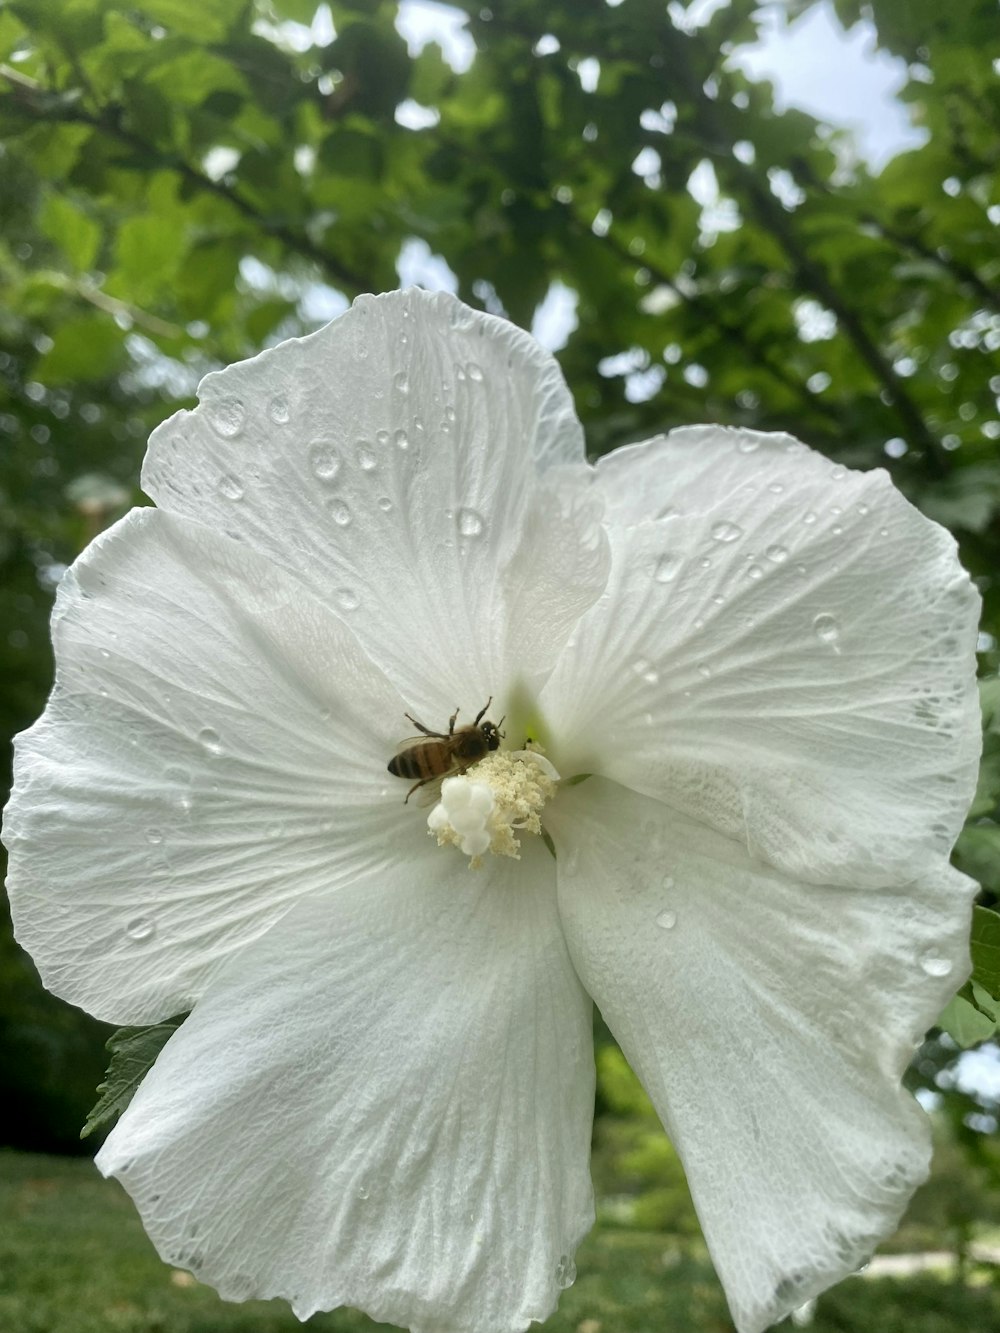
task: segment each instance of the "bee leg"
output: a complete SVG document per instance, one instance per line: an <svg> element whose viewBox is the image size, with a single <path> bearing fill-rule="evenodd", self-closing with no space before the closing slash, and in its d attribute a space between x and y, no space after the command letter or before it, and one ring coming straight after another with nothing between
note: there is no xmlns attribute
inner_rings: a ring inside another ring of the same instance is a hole
<svg viewBox="0 0 1000 1333"><path fill-rule="evenodd" d="M429 729L423 724L418 721L408 713L404 713L404 716L423 734L429 737L440 739L445 739L444 734Z"/></svg>
<svg viewBox="0 0 1000 1333"><path fill-rule="evenodd" d="M490 696L486 703L477 715L474 721L474 725L478 726L481 720L489 708L492 702L492 696Z"/></svg>
<svg viewBox="0 0 1000 1333"><path fill-rule="evenodd" d="M456 708L449 720L448 736L450 736L454 734L455 725L460 709Z"/></svg>
<svg viewBox="0 0 1000 1333"><path fill-rule="evenodd" d="M418 780L409 790L404 800L404 804L408 803L409 798L416 790L429 782L435 780L431 777Z"/></svg>

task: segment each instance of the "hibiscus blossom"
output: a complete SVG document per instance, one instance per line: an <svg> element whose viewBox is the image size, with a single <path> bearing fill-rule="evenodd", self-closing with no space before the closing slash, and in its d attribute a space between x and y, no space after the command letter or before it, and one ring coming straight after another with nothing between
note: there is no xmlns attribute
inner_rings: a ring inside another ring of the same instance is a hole
<svg viewBox="0 0 1000 1333"><path fill-rule="evenodd" d="M144 1025L190 1009L97 1158L130 1192L160 1253L234 1298L283 1296L301 1317L345 1303L418 1331L508 1333L550 1314L594 1215L588 1165L593 1101L592 999L640 1076L683 1160L708 1244L741 1333L755 1333L860 1264L895 1224L929 1163L926 1119L899 1082L915 1044L966 975L970 883L946 861L973 791L978 743L972 648L978 602L948 534L912 509L881 472L846 472L788 437L702 426L620 449L592 467L557 364L521 331L445 296L413 291L363 299L329 327L205 379L196 410L175 415L152 435L142 481L158 508L135 510L86 549L62 583L53 621L57 682L44 716L18 743L15 791L5 820L16 931L51 989L109 1022ZM444 737L485 722L482 763L459 765L428 806L386 767L414 720Z"/></svg>

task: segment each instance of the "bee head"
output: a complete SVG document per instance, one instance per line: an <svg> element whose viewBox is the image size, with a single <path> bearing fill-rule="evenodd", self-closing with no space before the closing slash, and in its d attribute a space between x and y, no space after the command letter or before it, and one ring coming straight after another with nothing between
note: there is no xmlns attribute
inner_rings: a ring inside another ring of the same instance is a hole
<svg viewBox="0 0 1000 1333"><path fill-rule="evenodd" d="M505 718L501 718L501 724L495 724L490 721L485 721L480 724L480 730L486 742L488 750L493 751L499 749L501 740L505 734L499 728Z"/></svg>

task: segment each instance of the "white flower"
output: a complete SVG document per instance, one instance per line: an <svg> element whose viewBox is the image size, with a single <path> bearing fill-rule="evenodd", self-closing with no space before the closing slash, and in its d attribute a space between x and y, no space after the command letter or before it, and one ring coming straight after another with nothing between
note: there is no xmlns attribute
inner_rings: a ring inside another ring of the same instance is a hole
<svg viewBox="0 0 1000 1333"><path fill-rule="evenodd" d="M205 379L199 408L167 421L151 438L142 483L159 508L134 511L85 550L62 584L53 621L58 681L45 715L18 743L16 788L6 818L16 930L53 990L108 1021L140 1025L192 1008L99 1155L100 1170L124 1182L161 1254L234 1298L284 1296L302 1317L346 1302L384 1320L438 1333L506 1333L550 1314L593 1216L588 1164L594 1082L591 996L639 1073L683 1159L704 1230L741 1333L755 1333L860 1264L896 1221L929 1162L925 1118L898 1082L915 1043L966 974L970 883L946 863L973 789L979 739L971 658L978 602L947 534L906 504L883 473L847 473L787 437L698 427L618 450L591 469L558 366L520 331L444 296L412 292L364 299L326 329ZM433 731L467 725L492 695L487 721L503 725L506 770L471 767L431 819L385 766L416 717Z"/></svg>

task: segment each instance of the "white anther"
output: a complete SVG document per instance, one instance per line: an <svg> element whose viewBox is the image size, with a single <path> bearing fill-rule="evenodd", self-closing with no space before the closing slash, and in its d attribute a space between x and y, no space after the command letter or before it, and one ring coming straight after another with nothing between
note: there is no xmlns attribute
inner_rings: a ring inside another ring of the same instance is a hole
<svg viewBox="0 0 1000 1333"><path fill-rule="evenodd" d="M439 845L451 844L459 847L475 868L486 851L515 858L520 854L519 834L541 832L540 811L556 790L559 774L547 759L537 751L497 752L489 754L465 775L449 777L442 782L440 800L428 816L428 830L437 837Z"/></svg>

